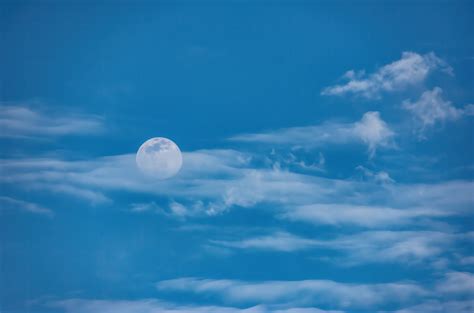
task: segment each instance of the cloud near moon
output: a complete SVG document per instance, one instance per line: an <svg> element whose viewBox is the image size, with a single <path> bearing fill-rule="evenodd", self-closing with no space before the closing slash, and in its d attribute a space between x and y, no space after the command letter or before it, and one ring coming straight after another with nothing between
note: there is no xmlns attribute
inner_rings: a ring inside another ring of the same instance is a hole
<svg viewBox="0 0 474 313"><path fill-rule="evenodd" d="M176 175L182 167L182 155L180 149L172 140L161 137L156 137L148 140L141 145L136 154L136 163L141 172L145 175L159 179L167 179Z"/></svg>

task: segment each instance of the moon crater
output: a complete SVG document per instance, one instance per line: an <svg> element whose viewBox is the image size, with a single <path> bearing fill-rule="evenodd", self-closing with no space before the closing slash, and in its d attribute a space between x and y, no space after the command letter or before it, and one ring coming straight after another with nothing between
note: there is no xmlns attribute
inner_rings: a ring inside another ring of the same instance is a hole
<svg viewBox="0 0 474 313"><path fill-rule="evenodd" d="M140 171L145 175L159 179L165 179L173 177L178 173L182 166L182 155L180 149L172 140L161 137L156 137L148 140L141 145L136 154L136 164Z"/></svg>

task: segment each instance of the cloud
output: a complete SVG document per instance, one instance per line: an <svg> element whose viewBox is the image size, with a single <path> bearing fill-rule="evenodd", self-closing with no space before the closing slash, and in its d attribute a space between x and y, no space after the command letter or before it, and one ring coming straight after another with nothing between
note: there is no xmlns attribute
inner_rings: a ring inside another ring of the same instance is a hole
<svg viewBox="0 0 474 313"><path fill-rule="evenodd" d="M8 103L0 105L0 122L2 130L0 134L0 137L37 137L73 135L82 135L99 133L104 131L103 121L100 117L92 115L83 115L68 113L61 113L48 110L41 110L35 109L30 106L22 105L12 105Z"/></svg>
<svg viewBox="0 0 474 313"><path fill-rule="evenodd" d="M413 102L409 100L405 100L402 104L402 107L406 110L411 113L417 125L417 132L422 139L426 130L433 127L437 124L456 120L465 115L472 115L472 105L467 105L464 109L460 109L453 106L451 102L443 99L442 96L442 88L436 87L432 90L428 90L423 93L417 101Z"/></svg>
<svg viewBox="0 0 474 313"><path fill-rule="evenodd" d="M465 313L472 313L474 310L474 301L470 300L458 301L448 301L430 300L420 304L394 311L382 311L385 313L444 313L448 312Z"/></svg>
<svg viewBox="0 0 474 313"><path fill-rule="evenodd" d="M368 145L368 149L370 157L374 157L377 147L390 147L392 144L392 138L394 135L394 133L388 126L380 117L379 112L366 112L362 118L360 122L355 123L353 131L364 143Z"/></svg>
<svg viewBox="0 0 474 313"><path fill-rule="evenodd" d="M329 144L338 144L361 143L367 144L370 156L374 155L377 148L380 147L388 148L394 146L392 139L395 134L381 117L379 112L366 112L359 121L352 123L342 123L328 122L320 125L286 128L274 131L259 133L238 135L230 138L233 141L279 145L301 146L307 148L312 148Z"/></svg>
<svg viewBox="0 0 474 313"><path fill-rule="evenodd" d="M153 201L152 202L146 203L132 203L130 206L130 212L135 213L142 213L149 212L160 213L162 210L163 209L159 206Z"/></svg>
<svg viewBox="0 0 474 313"><path fill-rule="evenodd" d="M396 283L368 284L356 284L344 283L328 280L275 281L252 282L239 280L213 279L204 279L191 277L168 280L157 283L158 290L165 291L193 293L200 295L221 297L226 302L238 304L278 304L295 306L300 305L320 305L338 309L354 308L365 308L394 303L399 304L408 302L414 298L427 294L426 290L414 284L402 282Z"/></svg>
<svg viewBox="0 0 474 313"><path fill-rule="evenodd" d="M214 215L219 214L233 207L250 207L260 204L270 204L278 215L296 210L293 219L304 216L310 219L309 211L304 212L302 207L314 205L327 204L344 206L349 203L354 207L335 211L334 224L342 224L349 220L343 216L355 216L363 209L372 215L354 220L353 224L371 228L379 223L386 225L394 225L398 222L410 222L416 220L435 218L442 216L469 214L473 201L469 194L474 184L468 181L449 181L430 184L381 184L373 181L358 181L347 179L334 179L296 173L286 170L262 167L262 163L256 155L243 153L233 150L201 150L184 153L184 166L177 176L165 181L152 180L145 177L137 170L133 154L95 158L90 160L65 160L49 158L13 159L0 160L2 171L0 181L4 184L18 187L28 191L37 190L77 197L96 205L110 203L108 195L114 192L124 192L140 196L140 201L135 200L131 203L163 202L178 203L168 207L162 206L170 214L178 214L186 212L185 216ZM320 222L324 221L324 207L317 217ZM382 216L384 212L393 217L392 223Z"/></svg>
<svg viewBox="0 0 474 313"><path fill-rule="evenodd" d="M267 235L235 240L212 240L211 243L215 245L229 248L251 250L262 250L288 252L310 249L324 251L334 251L339 254L331 259L332 263L344 266L351 266L363 264L385 263L414 264L425 262L435 263L441 260L442 256L457 250L457 244L464 243L470 244L472 241L468 234L459 233L447 233L432 231L363 231L365 232L349 233L331 238L306 238L283 232L277 232Z"/></svg>
<svg viewBox="0 0 474 313"><path fill-rule="evenodd" d="M463 113L467 116L473 116L474 114L474 104L468 104L464 106L464 108Z"/></svg>
<svg viewBox="0 0 474 313"><path fill-rule="evenodd" d="M272 234L258 237L244 239L239 241L234 241L212 240L211 243L222 246L227 247L243 249L255 249L279 251L289 252L299 250L310 248L315 246L316 241L309 239L303 238L284 232L277 232Z"/></svg>
<svg viewBox="0 0 474 313"><path fill-rule="evenodd" d="M250 167L244 153L214 150L183 153L185 161L180 173L172 179L165 181L149 180L136 169L134 155L124 155L99 158L87 161L70 161L50 159L0 160L4 175L0 179L5 184L21 184L22 188L48 189L52 192L64 192L60 186L69 185L97 192L122 191L173 198L182 205L201 209L211 215L232 206L251 206L262 201L271 203L280 202L300 202L309 197L313 197L314 191L319 190L320 197L327 194L334 183L328 182L324 185L318 185L313 177L272 169L258 169Z"/></svg>
<svg viewBox="0 0 474 313"><path fill-rule="evenodd" d="M459 294L470 295L474 297L474 274L467 272L449 272L444 275L444 280L438 283L436 286L437 291L444 294Z"/></svg>
<svg viewBox="0 0 474 313"><path fill-rule="evenodd" d="M430 284L425 287L409 281L367 284L361 283L347 283L330 280L286 280L252 281L225 279L210 279L187 277L161 281L156 284L157 289L161 294L173 293L176 297L181 293L204 297L207 304L199 304L184 302L176 303L154 299L135 299L131 300L113 299L81 299L43 300L32 303L35 307L52 308L65 313L205 313L343 313L347 310L360 310L383 313L430 313L453 312L467 313L472 310L473 304L471 300L447 298L471 293L472 273L449 272L445 277ZM460 283L459 287L451 287Z"/></svg>
<svg viewBox="0 0 474 313"><path fill-rule="evenodd" d="M396 183L395 182L390 176L387 172L383 171L376 172L364 167L365 166L357 166L356 169L357 170L361 171L365 178L372 180L377 183L386 184Z"/></svg>
<svg viewBox="0 0 474 313"><path fill-rule="evenodd" d="M191 304L189 305L166 302L153 299L125 300L78 299L66 299L64 300L51 301L45 305L48 307L59 309L67 313L345 313L342 311L324 310L316 308L276 308L260 305L244 308L207 305L197 305Z"/></svg>
<svg viewBox="0 0 474 313"><path fill-rule="evenodd" d="M317 225L325 225L344 226L353 225L370 228L383 228L393 226L398 227L418 223L423 219L432 218L444 217L457 214L455 212L430 208L413 208L399 209L388 207L363 205L341 204L309 204L288 209L285 213L281 214L279 218L295 221L307 222Z"/></svg>
<svg viewBox="0 0 474 313"><path fill-rule="evenodd" d="M422 55L412 52L403 52L401 59L380 67L373 73L366 75L364 71L356 72L352 70L345 73L343 77L347 82L340 85L326 87L321 93L322 95L333 96L353 95L369 99L377 99L385 92L392 92L402 90L408 87L422 83L428 76L428 75L436 70L440 70L452 76L452 68L444 61L436 56L433 52Z"/></svg>
<svg viewBox="0 0 474 313"><path fill-rule="evenodd" d="M394 263L410 265L424 262L435 263L440 261L440 258L458 249L457 245L463 242L468 244L472 241L468 234L449 233L434 231L368 231L338 237L334 239L319 242L319 245L332 250L343 252L343 257L340 258L340 264L346 266L375 263Z"/></svg>
<svg viewBox="0 0 474 313"><path fill-rule="evenodd" d="M33 203L4 196L0 196L0 210L4 210L8 209L13 210L19 210L24 211L35 214L43 215L47 216L52 217L54 214L52 210Z"/></svg>
<svg viewBox="0 0 474 313"><path fill-rule="evenodd" d="M242 309L226 307L210 306L179 305L160 301L152 299L132 300L98 300L76 299L68 299L51 302L47 305L50 307L62 309L68 313L186 313L184 312L194 313L264 313L263 309L257 307L246 309Z"/></svg>

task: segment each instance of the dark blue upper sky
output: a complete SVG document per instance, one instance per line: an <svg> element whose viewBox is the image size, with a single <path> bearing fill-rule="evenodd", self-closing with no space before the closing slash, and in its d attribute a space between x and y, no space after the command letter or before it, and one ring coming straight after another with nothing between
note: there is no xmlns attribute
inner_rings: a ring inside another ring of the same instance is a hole
<svg viewBox="0 0 474 313"><path fill-rule="evenodd" d="M470 1L118 1L36 1L0 1L0 312L137 313L176 312L262 313L385 312L472 312L474 297L473 205L474 107L474 4ZM137 172L134 156L140 144L152 137L170 137L183 151L183 168L177 176L160 182Z"/></svg>

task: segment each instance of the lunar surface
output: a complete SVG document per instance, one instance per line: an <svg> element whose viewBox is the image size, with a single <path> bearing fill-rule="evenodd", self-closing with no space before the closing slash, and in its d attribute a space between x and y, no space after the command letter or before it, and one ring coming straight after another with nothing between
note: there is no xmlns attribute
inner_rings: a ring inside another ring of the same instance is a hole
<svg viewBox="0 0 474 313"><path fill-rule="evenodd" d="M161 137L156 137L148 140L141 145L136 155L136 163L141 172L145 175L159 179L166 179L175 176L181 168L182 164L182 155L180 149L174 142L169 139Z"/></svg>

